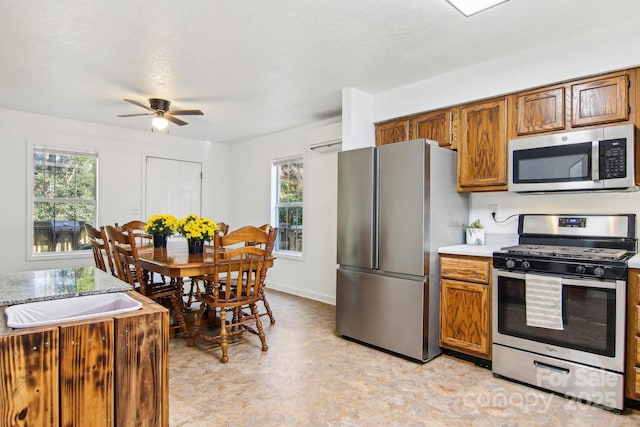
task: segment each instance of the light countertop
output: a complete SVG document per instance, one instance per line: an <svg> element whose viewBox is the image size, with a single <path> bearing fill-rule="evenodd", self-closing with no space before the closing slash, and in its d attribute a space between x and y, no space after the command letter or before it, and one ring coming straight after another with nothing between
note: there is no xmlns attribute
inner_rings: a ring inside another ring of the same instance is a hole
<svg viewBox="0 0 640 427"><path fill-rule="evenodd" d="M638 254L628 260L628 268L636 268L640 269L640 254Z"/></svg>
<svg viewBox="0 0 640 427"><path fill-rule="evenodd" d="M478 245L460 244L462 245L457 245L442 247L438 249L439 254L443 254L464 255L471 256L492 257L493 252L499 250L503 245L488 244L482 245Z"/></svg>
<svg viewBox="0 0 640 427"><path fill-rule="evenodd" d="M485 240L487 244L481 245L461 244L442 247L438 248L439 253L444 254L463 255L472 256L491 257L495 251L497 251L504 247L516 245L518 241L518 236L509 234L487 234Z"/></svg>
<svg viewBox="0 0 640 427"><path fill-rule="evenodd" d="M77 268L70 268L7 273L0 273L0 306L12 305L40 301L74 297L79 296L117 292L124 292L132 290L130 285L95 267L81 267Z"/></svg>
<svg viewBox="0 0 640 427"><path fill-rule="evenodd" d="M441 247L437 251L442 254L464 255L471 256L492 257L493 252L497 251L506 246L512 246L517 244L517 236L505 235L487 235L486 244L484 245L471 245L463 244ZM640 254L638 254L628 260L628 268L633 268L640 269Z"/></svg>

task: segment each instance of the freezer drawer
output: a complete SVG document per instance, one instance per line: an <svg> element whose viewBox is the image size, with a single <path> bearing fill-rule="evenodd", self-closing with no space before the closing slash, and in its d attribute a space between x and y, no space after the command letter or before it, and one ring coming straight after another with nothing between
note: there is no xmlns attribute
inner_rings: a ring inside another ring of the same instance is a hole
<svg viewBox="0 0 640 427"><path fill-rule="evenodd" d="M425 360L427 342L425 318L425 281L409 280L375 274L339 269L337 273L336 316L336 334L348 337L419 360Z"/></svg>
<svg viewBox="0 0 640 427"><path fill-rule="evenodd" d="M622 410L624 402L624 378L623 374L540 355L500 345L494 343L492 351L493 356L492 369L494 374L566 395L571 398L584 400L617 410Z"/></svg>

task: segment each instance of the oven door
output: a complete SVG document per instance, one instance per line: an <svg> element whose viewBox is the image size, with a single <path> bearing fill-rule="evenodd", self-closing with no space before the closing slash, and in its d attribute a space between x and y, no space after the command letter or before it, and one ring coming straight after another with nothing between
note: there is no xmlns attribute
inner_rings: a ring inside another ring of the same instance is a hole
<svg viewBox="0 0 640 427"><path fill-rule="evenodd" d="M534 311L541 309L530 302L528 317L526 291L531 288L527 284L528 274L494 269L493 306L493 343L505 346L618 372L624 372L624 348L626 285L625 281L607 281L536 274L537 277L548 277L551 283L557 283L560 287L555 295L559 301L554 313L549 318L557 324L550 326L541 326L532 315Z"/></svg>

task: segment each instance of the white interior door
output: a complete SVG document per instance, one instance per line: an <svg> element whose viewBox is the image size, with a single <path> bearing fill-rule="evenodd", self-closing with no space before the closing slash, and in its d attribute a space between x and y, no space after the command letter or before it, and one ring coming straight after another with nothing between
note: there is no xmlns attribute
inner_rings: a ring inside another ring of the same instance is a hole
<svg viewBox="0 0 640 427"><path fill-rule="evenodd" d="M146 191L145 218L155 214L173 214L179 219L191 213L201 215L202 173L202 163L153 157L146 157Z"/></svg>

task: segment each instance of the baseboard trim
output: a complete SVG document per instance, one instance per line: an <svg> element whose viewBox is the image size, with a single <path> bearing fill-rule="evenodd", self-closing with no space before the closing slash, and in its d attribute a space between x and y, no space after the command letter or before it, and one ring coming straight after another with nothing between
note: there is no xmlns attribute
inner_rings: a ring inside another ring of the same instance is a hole
<svg viewBox="0 0 640 427"><path fill-rule="evenodd" d="M313 292L306 291L298 288L294 288L267 280L265 282L266 287L272 289L297 296L298 296L317 301L335 306L335 296L325 295Z"/></svg>

